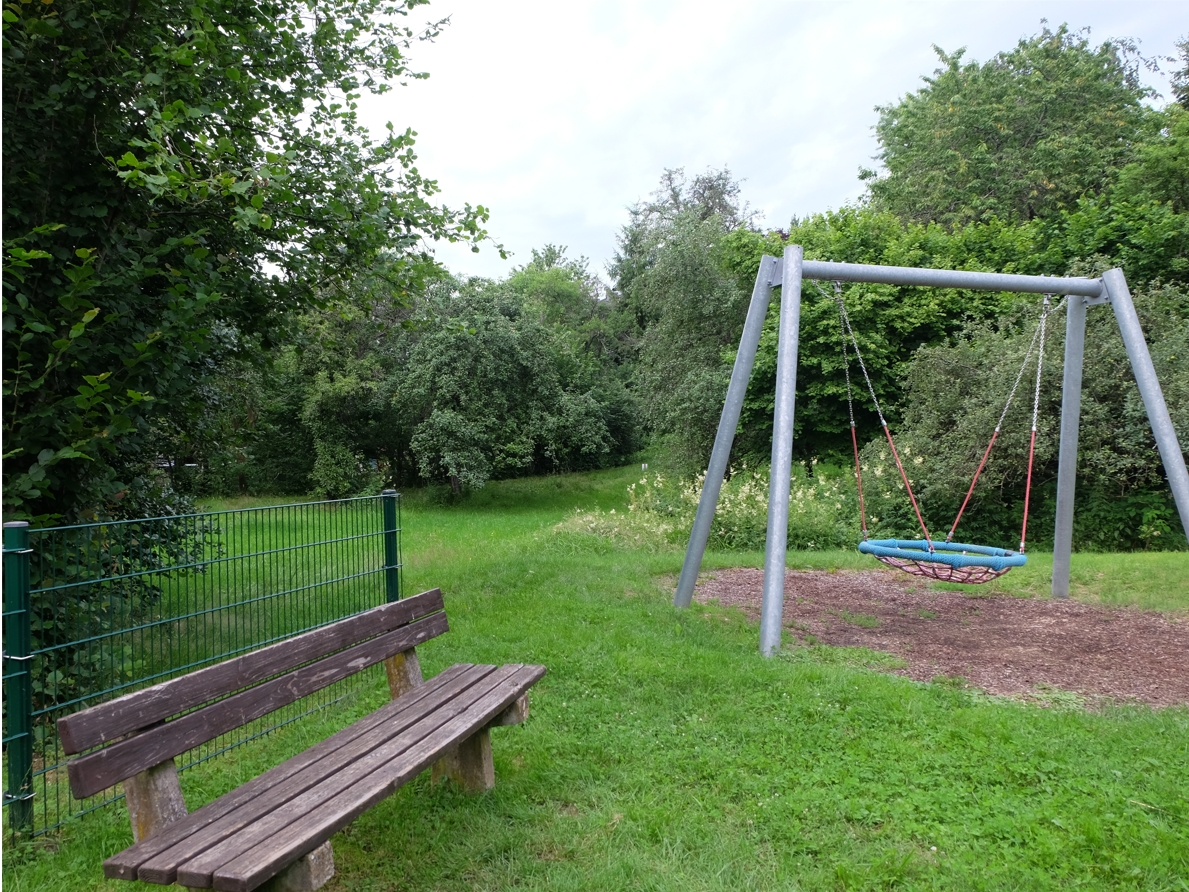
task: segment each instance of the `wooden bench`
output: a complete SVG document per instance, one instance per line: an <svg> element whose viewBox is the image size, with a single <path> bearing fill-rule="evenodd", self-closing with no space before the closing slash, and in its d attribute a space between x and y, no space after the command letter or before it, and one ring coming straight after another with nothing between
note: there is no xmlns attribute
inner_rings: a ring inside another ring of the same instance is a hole
<svg viewBox="0 0 1189 892"><path fill-rule="evenodd" d="M436 588L59 719L58 730L66 754L84 753L67 764L73 796L83 799L123 781L135 844L103 862L105 877L237 892L246 892L272 880L272 889L313 890L333 876L332 834L432 765L435 780L448 775L473 792L495 785L488 728L523 721L527 714L527 692L546 672L544 666L458 664L424 682L414 647L448 630L441 593ZM393 699L370 715L192 813L187 813L178 782L174 757L383 660Z"/></svg>

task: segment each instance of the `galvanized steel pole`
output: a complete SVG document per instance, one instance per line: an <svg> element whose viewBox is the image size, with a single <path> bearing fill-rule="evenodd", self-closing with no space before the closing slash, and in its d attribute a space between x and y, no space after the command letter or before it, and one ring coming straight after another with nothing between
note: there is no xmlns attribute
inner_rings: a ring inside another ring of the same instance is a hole
<svg viewBox="0 0 1189 892"><path fill-rule="evenodd" d="M774 425L770 475L769 502L760 635L760 651L766 657L778 652L781 644L785 570L793 438L803 256L801 245L790 245L785 248L782 266L782 286L775 400Z"/></svg>
<svg viewBox="0 0 1189 892"><path fill-rule="evenodd" d="M734 438L769 304L777 266L777 258L765 255L761 260L717 432L673 603L676 607L685 608L690 604L712 525Z"/></svg>
<svg viewBox="0 0 1189 892"><path fill-rule="evenodd" d="M1089 298L1072 297L1067 301L1066 332L1062 392L1062 410L1061 415L1051 592L1055 598L1067 598L1069 594L1073 517L1075 497L1078 443L1085 335L1085 323Z"/></svg>
<svg viewBox="0 0 1189 892"><path fill-rule="evenodd" d="M1004 274L973 271L925 269L816 261L803 261L803 277L809 279L875 283L922 287L957 288L975 290L1003 291L1097 297L1102 293L1100 280L1076 277L1057 277Z"/></svg>
<svg viewBox="0 0 1189 892"><path fill-rule="evenodd" d="M1118 269L1112 269L1103 274L1103 282L1108 293L1149 419L1184 531L1189 538L1189 472L1161 390L1139 320L1122 271Z"/></svg>

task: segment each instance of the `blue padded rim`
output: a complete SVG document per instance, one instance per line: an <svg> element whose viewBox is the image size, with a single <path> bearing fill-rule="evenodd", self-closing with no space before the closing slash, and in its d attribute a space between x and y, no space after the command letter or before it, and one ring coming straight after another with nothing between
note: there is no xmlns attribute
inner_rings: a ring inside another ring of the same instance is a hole
<svg viewBox="0 0 1189 892"><path fill-rule="evenodd" d="M954 543L933 542L934 552L928 551L929 543L924 540L907 540L885 539L881 540L865 540L859 544L860 552L881 557L891 557L924 562L945 564L952 567L983 566L997 571L1012 567L1023 566L1027 559L1025 555L1001 548Z"/></svg>

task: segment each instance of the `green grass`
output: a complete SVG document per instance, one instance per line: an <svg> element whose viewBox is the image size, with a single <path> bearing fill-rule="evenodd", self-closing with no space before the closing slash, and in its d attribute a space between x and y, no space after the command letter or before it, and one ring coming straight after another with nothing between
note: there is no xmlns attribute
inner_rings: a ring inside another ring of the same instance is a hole
<svg viewBox="0 0 1189 892"><path fill-rule="evenodd" d="M770 661L757 654L757 630L735 612L710 606L675 612L667 582L680 570L681 550L654 554L599 548L556 547L550 529L576 507L620 507L635 469L491 485L476 498L450 509L411 495L403 512L406 590L443 587L453 630L420 649L427 675L458 661L541 662L551 670L533 693L529 722L493 733L498 786L477 798L419 779L335 837L336 890L587 889L1189 889L1189 710L1105 706L1091 713L1060 691L1045 708L984 697L947 678L923 685L876 671L897 665L894 658L861 649L795 648ZM3 881L7 890L128 888L101 878L100 860L131 841L124 813L112 808L72 824L58 841L6 852ZM1189 609L1182 555L1076 556L1075 595L1091 600L1164 609ZM299 725L184 775L183 787L193 808L325 734L330 717ZM790 555L790 566L871 569L866 557L839 552ZM1042 594L1047 583L1039 554L1019 575L1012 595ZM707 567L758 566L763 556L715 554ZM377 686L335 724L382 702Z"/></svg>

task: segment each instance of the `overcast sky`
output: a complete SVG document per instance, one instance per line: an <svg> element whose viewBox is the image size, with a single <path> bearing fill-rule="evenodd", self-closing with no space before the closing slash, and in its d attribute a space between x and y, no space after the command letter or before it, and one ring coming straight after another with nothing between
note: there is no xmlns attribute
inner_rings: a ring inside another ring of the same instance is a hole
<svg viewBox="0 0 1189 892"><path fill-rule="evenodd" d="M873 165L875 106L889 104L918 87L937 65L932 44L981 62L1040 30L1042 20L1090 28L1094 43L1114 37L1135 38L1146 56L1175 55L1175 41L1189 31L1185 2L940 2L623 2L575 0L436 0L414 11L413 21L452 17L437 42L415 46L412 64L431 76L366 103L363 118L378 133L386 122L415 129L421 174L438 180L446 205L482 204L492 211L488 230L514 254L505 262L489 247L477 254L445 245L438 255L453 272L499 277L531 258L531 249L550 243L568 246L570 256L585 255L603 277L628 206L653 192L664 168L683 167L690 174L726 165L743 183L743 195L769 227L785 227L791 218L842 206L862 195L857 169ZM1148 82L1167 95L1167 78L1148 73Z"/></svg>

